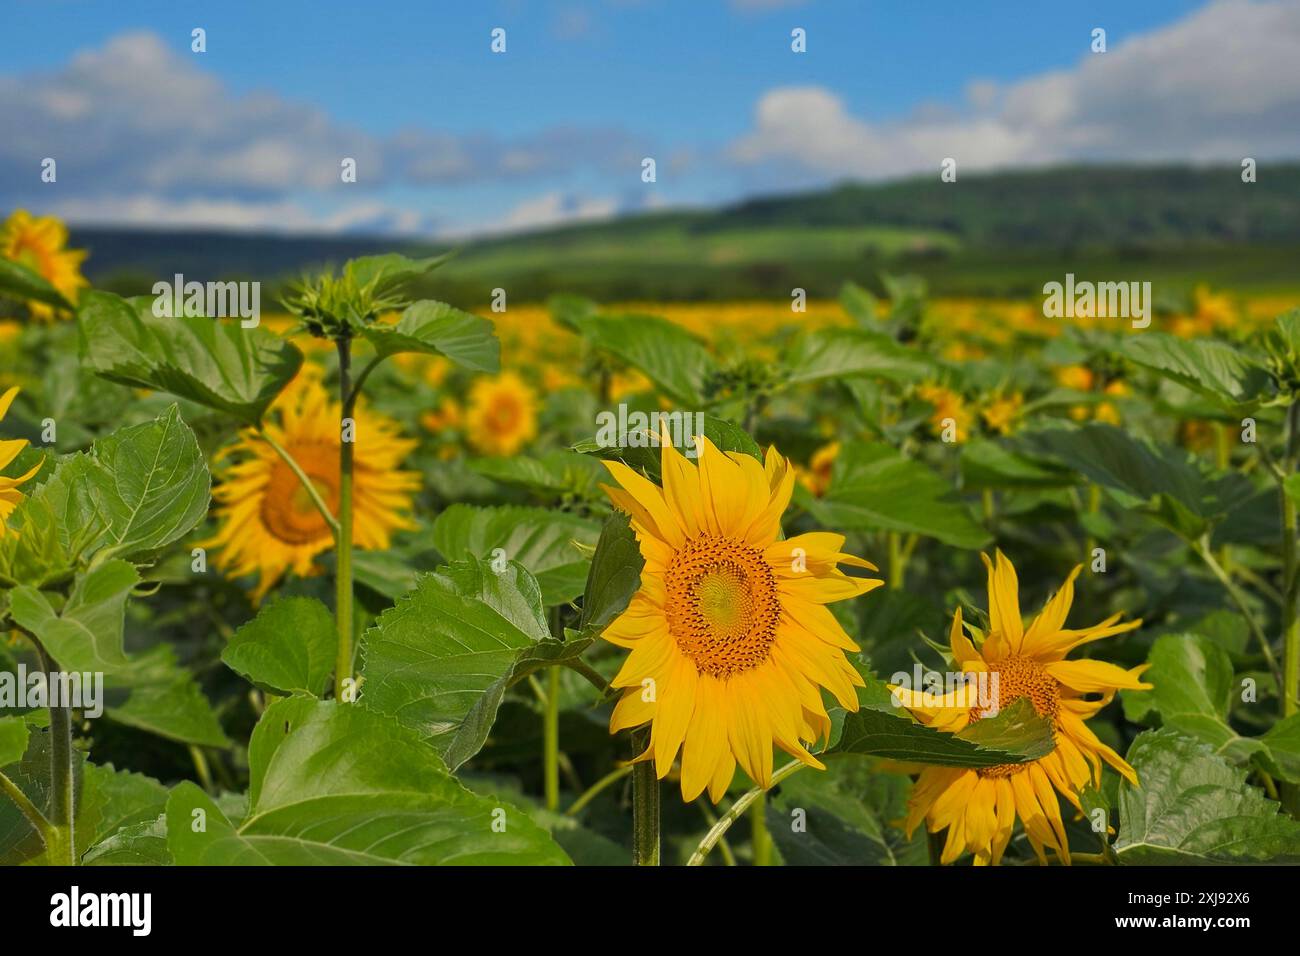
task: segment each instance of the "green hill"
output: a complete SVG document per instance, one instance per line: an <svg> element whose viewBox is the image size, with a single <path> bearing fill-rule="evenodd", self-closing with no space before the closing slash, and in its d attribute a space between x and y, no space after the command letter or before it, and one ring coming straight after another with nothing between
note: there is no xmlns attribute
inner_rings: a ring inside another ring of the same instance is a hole
<svg viewBox="0 0 1300 956"><path fill-rule="evenodd" d="M958 183L942 184L937 176L878 184L847 184L819 192L757 199L715 210L659 212L466 243L436 278L438 293L462 304L482 303L496 286L508 288L512 301L536 300L558 291L580 292L601 299L726 299L785 296L799 286L813 296L833 295L845 278L875 286L882 271L920 273L940 295L1024 295L1070 270L1083 277L1147 279L1180 289L1196 282L1261 291L1300 288L1300 164L1262 166L1256 184L1241 183L1239 167L1180 167L1080 166L960 177ZM425 253L440 245L374 239L74 230L74 240L92 248L91 274L117 285L136 285L153 275L253 275L272 281L349 256L393 248Z"/></svg>

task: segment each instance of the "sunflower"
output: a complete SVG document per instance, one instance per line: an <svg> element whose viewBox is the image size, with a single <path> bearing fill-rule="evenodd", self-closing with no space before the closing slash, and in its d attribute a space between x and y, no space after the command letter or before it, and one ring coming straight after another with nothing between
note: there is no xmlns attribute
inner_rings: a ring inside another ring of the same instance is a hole
<svg viewBox="0 0 1300 956"><path fill-rule="evenodd" d="M16 478L6 477L0 474L0 538L6 534L6 521L25 496L17 489L37 473L42 463L38 463L26 473ZM29 443L26 439L0 440L0 470L7 468ZM19 391L18 386L10 388L0 396L0 420L3 420Z"/></svg>
<svg viewBox="0 0 1300 956"><path fill-rule="evenodd" d="M621 462L605 462L619 488L603 486L615 506L628 514L645 563L639 587L625 612L605 629L604 639L632 651L611 684L624 691L611 716L610 732L652 723L648 749L637 759L653 759L658 777L666 777L681 750L681 791L685 801L695 800L706 787L715 804L731 783L737 763L762 787L771 786L774 744L809 766L823 768L806 746L829 735L830 723L820 689L825 688L848 710L859 707L854 687L864 682L843 652L857 649L825 605L857 596L883 584L880 580L848 576L837 567L839 563L875 570L869 562L842 552L844 536L819 531L780 541L780 521L796 481L793 467L772 448L763 464L743 453L723 453L701 435L699 465L693 466L664 439L661 488Z"/></svg>
<svg viewBox="0 0 1300 956"><path fill-rule="evenodd" d="M841 442L833 441L817 449L813 454L806 469L795 468L800 483L810 492L817 497L823 496L829 488L834 463L841 449Z"/></svg>
<svg viewBox="0 0 1300 956"><path fill-rule="evenodd" d="M935 384L928 384L917 388L917 396L934 408L929 420L932 430L937 437L944 438L951 424L953 440L960 443L968 437L972 416L961 395L951 389Z"/></svg>
<svg viewBox="0 0 1300 956"><path fill-rule="evenodd" d="M334 545L332 533L301 482L268 441L247 429L236 444L220 454L220 459L235 458L235 463L225 467L213 492L220 529L205 546L222 548L215 563L232 578L256 572L261 576L252 598L257 603L290 567L299 576L312 574L314 558ZM417 473L396 470L417 442L400 438L397 424L387 417L371 412L359 401L354 413L356 443L353 482L353 530L355 546L366 549L386 549L394 530L415 527L406 516L420 482ZM340 405L328 397L318 369L309 365L275 402L280 422L267 421L264 431L301 466L332 513L337 514L340 470Z"/></svg>
<svg viewBox="0 0 1300 956"><path fill-rule="evenodd" d="M1023 408L1023 395L1014 392L1007 395L999 396L990 401L981 411L981 415L987 427L991 430L1003 435L1010 435L1020 418Z"/></svg>
<svg viewBox="0 0 1300 956"><path fill-rule="evenodd" d="M1057 791L1082 812L1078 793L1089 783L1099 787L1103 760L1136 787L1138 779L1133 768L1089 729L1085 723L1112 700L1117 690L1151 689L1137 679L1149 664L1127 670L1098 660L1064 660L1067 653L1082 644L1131 630L1141 625L1141 620L1119 623L1119 613L1089 628L1074 630L1063 628L1073 600L1073 584L1082 567L1076 567L1034 621L1025 627L1020 613L1017 575L1011 562L998 550L995 564L982 555L988 571L989 629L978 650L963 630L960 608L954 616L949 643L957 666L964 672L997 674L998 709L1027 696L1038 714L1052 722L1055 749L1036 761L970 770L935 766L923 769L909 801L905 828L909 835L924 817L929 831L949 830L940 862L950 863L969 849L977 865L999 863L1018 817L1040 862L1045 863L1044 847L1051 847L1061 861L1068 864L1069 856ZM953 733L982 718L982 711L969 707L968 688L958 688L936 704L917 691L892 687L895 698L927 725Z"/></svg>
<svg viewBox="0 0 1300 956"><path fill-rule="evenodd" d="M24 265L44 278L61 294L71 302L75 302L78 289L88 284L80 272L80 266L86 255L85 251L65 249L68 238L66 227L54 217L35 218L22 209L15 211L0 228L0 256ZM54 308L43 303L31 302L28 309L34 318L46 321L53 319Z"/></svg>
<svg viewBox="0 0 1300 956"><path fill-rule="evenodd" d="M470 390L466 422L468 438L476 450L483 454L502 456L513 455L537 433L536 394L515 372L505 372L496 377L479 379Z"/></svg>

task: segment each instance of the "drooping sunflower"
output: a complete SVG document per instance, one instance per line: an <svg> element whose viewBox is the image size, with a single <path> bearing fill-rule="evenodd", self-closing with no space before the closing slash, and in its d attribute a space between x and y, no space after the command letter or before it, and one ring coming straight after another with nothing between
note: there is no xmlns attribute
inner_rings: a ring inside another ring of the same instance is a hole
<svg viewBox="0 0 1300 956"><path fill-rule="evenodd" d="M88 285L80 271L80 266L86 255L85 251L65 249L69 237L66 227L55 217L33 217L22 209L15 211L0 228L0 256L26 266L44 278L70 302L75 302L79 288ZM37 302L30 302L29 310L32 317L47 322L54 317L55 311L51 306Z"/></svg>
<svg viewBox="0 0 1300 956"><path fill-rule="evenodd" d="M7 534L7 520L25 496L17 489L38 472L42 463L38 463L23 475L13 478L0 475L0 538ZM16 439L6 440L0 439L0 470L7 468L29 443L27 439ZM5 417L19 391L15 385L0 395L0 422Z"/></svg>
<svg viewBox="0 0 1300 956"><path fill-rule="evenodd" d="M250 429L218 458L235 460L219 472L220 481L213 490L220 530L205 546L222 549L215 562L230 578L259 573L253 598L256 603L290 569L302 577L314 572L314 558L334 545L331 531L297 476L269 442ZM359 549L387 549L394 530L415 527L407 516L420 481L417 473L398 470L402 461L418 442L400 437L397 422L368 410L360 400L354 412L353 541ZM264 431L300 465L332 513L337 514L340 478L341 405L328 396L317 368L308 364L272 407L279 421L268 419Z"/></svg>
<svg viewBox="0 0 1300 956"><path fill-rule="evenodd" d="M625 612L605 629L604 639L632 651L611 683L624 691L611 717L610 733L651 723L649 747L639 759L653 759L658 777L667 775L681 750L681 794L694 801L706 787L715 804L726 791L738 763L756 783L770 787L774 745L812 767L823 766L806 748L829 734L830 722L821 696L824 687L848 710L858 709L855 687L864 683L843 652L857 649L825 605L857 596L883 584L881 580L845 575L839 564L876 570L868 561L842 552L843 535L813 531L782 541L780 519L791 497L795 476L792 466L772 448L763 464L745 454L721 451L700 435L698 466L692 464L665 439L662 443L662 488L620 462L605 462L620 487L604 487L616 507L627 513L645 562L639 588Z"/></svg>
<svg viewBox="0 0 1300 956"><path fill-rule="evenodd" d="M469 396L469 406L465 417L468 439L475 449L483 454L502 456L513 455L524 445L535 437L537 432L537 409L536 394L516 373L507 371L494 378L481 378L472 386Z"/></svg>
<svg viewBox="0 0 1300 956"><path fill-rule="evenodd" d="M1079 792L1089 783L1100 786L1102 760L1136 786L1138 777L1132 767L1088 728L1086 721L1109 703L1119 689L1151 689L1138 679L1149 664L1128 669L1091 659L1065 660L1066 654L1080 645L1140 627L1141 620L1120 623L1118 613L1087 629L1066 629L1064 625L1073 601L1073 584L1082 567L1076 567L1038 616L1026 628L1021 617L1017 575L1011 562L998 550L995 563L983 556L988 572L989 628L979 648L964 634L960 608L954 616L949 642L956 665L964 672L997 674L998 709L1027 696L1038 714L1052 723L1055 750L1036 761L977 769L929 767L922 771L910 797L905 828L909 835L923 818L931 832L949 830L940 862L950 863L969 850L978 866L1000 862L1018 817L1040 862L1046 863L1044 847L1050 847L1064 864L1070 860L1057 792L1081 811ZM969 706L969 689L958 688L938 702L924 700L923 692L893 687L897 700L927 725L952 733L983 717L981 710Z"/></svg>

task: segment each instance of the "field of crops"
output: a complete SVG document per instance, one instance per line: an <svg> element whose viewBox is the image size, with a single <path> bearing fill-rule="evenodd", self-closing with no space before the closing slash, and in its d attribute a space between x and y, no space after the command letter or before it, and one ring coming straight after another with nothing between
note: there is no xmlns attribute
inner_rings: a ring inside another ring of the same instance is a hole
<svg viewBox="0 0 1300 956"><path fill-rule="evenodd" d="M1300 862L1300 555L1300 315L1296 299L1205 287L1159 303L1149 325L1089 312L1053 319L1043 302L930 298L921 279L884 275L882 297L847 282L837 302L791 297L723 304L603 303L570 294L518 305L503 291L472 314L406 291L437 285L439 260L379 254L308 279L250 320L90 288L59 222L15 212L0 235L0 548L0 862L32 864L284 864L1101 865Z"/></svg>

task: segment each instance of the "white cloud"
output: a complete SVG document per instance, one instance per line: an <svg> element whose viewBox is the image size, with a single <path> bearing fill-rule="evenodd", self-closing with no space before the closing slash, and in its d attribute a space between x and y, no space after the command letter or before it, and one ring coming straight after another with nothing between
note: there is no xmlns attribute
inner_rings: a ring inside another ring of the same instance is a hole
<svg viewBox="0 0 1300 956"><path fill-rule="evenodd" d="M745 166L775 166L809 179L844 177L874 179L938 169L943 157L956 157L960 171L1077 160L1192 161L1293 157L1300 154L1300 72L1295 65L1300 42L1300 3L1265 0L1220 0L1174 24L1115 45L1106 54L1086 54L1073 69L1050 72L1005 85L984 81L969 84L963 111L920 110L903 120L879 124L853 115L834 92L817 86L776 88L765 93L756 105L754 129L730 145L731 159Z"/></svg>
<svg viewBox="0 0 1300 956"><path fill-rule="evenodd" d="M617 128L555 127L512 138L418 127L382 137L339 123L317 107L266 92L237 95L188 56L171 51L153 32L134 32L117 35L100 47L78 53L58 69L37 74L0 75L0 207L25 205L54 210L77 223L113 221L154 225L343 229L370 222L406 232L428 224L429 217L374 200L384 189L399 186L424 187L563 177L579 169L634 169L645 148ZM58 161L57 193L38 179L45 156ZM357 160L358 183L343 186L340 164L345 156ZM307 212L304 206L338 208L338 213Z"/></svg>

